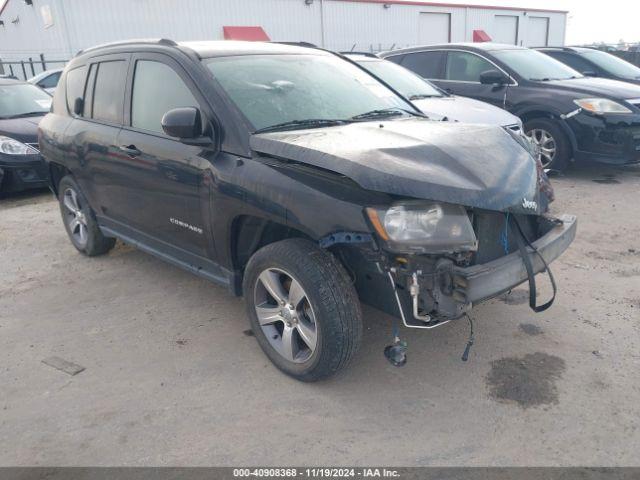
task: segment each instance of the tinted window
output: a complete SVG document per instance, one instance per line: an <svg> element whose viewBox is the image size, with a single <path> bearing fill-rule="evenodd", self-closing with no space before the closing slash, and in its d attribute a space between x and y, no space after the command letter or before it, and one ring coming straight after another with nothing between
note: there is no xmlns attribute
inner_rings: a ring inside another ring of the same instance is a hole
<svg viewBox="0 0 640 480"><path fill-rule="evenodd" d="M401 63L402 66L413 71L424 78L433 79L442 79L442 65L445 57L445 53L440 51L435 51L433 52L419 52L406 54Z"/></svg>
<svg viewBox="0 0 640 480"><path fill-rule="evenodd" d="M193 106L198 108L198 103L188 88L175 71L167 65L156 61L137 61L133 86L131 112L131 123L133 127L156 132L163 132L161 125L162 116L168 111L175 108Z"/></svg>
<svg viewBox="0 0 640 480"><path fill-rule="evenodd" d="M558 60L576 70L580 72L592 71L596 72L596 68L587 61L582 58L578 55L564 52L557 52L545 52L550 56Z"/></svg>
<svg viewBox="0 0 640 480"><path fill-rule="evenodd" d="M49 75L39 82L38 81L38 85L42 88L55 88L59 80L61 73L62 72L57 72L50 75Z"/></svg>
<svg viewBox="0 0 640 480"><path fill-rule="evenodd" d="M393 55L395 56L386 57L385 60L387 60L397 64L401 64L402 60L404 59L404 55Z"/></svg>
<svg viewBox="0 0 640 480"><path fill-rule="evenodd" d="M451 80L473 82L480 82L480 77L481 73L491 70L496 70L496 67L480 56L466 52L454 51L449 51L448 56L445 75L445 79Z"/></svg>
<svg viewBox="0 0 640 480"><path fill-rule="evenodd" d="M124 92L124 86L126 74L126 61L109 61L99 63L94 90L92 119L114 123L120 123L122 120L122 108Z"/></svg>
<svg viewBox="0 0 640 480"><path fill-rule="evenodd" d="M83 66L69 71L66 75L66 93L67 105L69 112L73 112L74 103L76 98L83 98L84 95L87 67Z"/></svg>

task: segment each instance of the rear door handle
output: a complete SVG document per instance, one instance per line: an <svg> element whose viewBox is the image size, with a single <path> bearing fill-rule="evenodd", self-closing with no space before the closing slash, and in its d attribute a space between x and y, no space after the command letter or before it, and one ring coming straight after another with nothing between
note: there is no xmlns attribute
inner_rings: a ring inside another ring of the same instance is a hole
<svg viewBox="0 0 640 480"><path fill-rule="evenodd" d="M125 153L129 156L133 158L138 156L142 154L142 152L133 145L123 145L119 147L120 150Z"/></svg>

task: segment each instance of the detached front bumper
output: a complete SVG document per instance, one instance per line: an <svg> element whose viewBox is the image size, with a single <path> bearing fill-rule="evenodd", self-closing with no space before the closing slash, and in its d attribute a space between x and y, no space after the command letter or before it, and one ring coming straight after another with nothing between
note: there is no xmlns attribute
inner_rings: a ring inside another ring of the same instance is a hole
<svg viewBox="0 0 640 480"><path fill-rule="evenodd" d="M519 251L486 263L465 268L459 267L453 267L453 283L454 287L452 295L455 300L462 303L475 304L499 295L519 285L528 279L524 262ZM555 226L532 244L545 260L548 265L563 253L569 246L575 238L577 223L576 217L572 215L564 215L558 218ZM539 273L544 270L544 266L540 258L531 249L527 248L530 260L535 273Z"/></svg>

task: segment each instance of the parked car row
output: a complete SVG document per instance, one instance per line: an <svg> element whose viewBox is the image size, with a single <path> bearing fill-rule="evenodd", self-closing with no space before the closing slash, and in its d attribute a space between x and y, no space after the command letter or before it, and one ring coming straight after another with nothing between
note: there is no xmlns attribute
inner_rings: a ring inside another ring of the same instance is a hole
<svg viewBox="0 0 640 480"><path fill-rule="evenodd" d="M384 353L395 366L406 362L406 344L399 339L398 322L410 328L431 329L470 315L472 307L527 281L530 286L530 307L539 312L551 306L553 298L539 306L536 294L536 273L545 272L557 288L549 266L574 240L577 222L572 215L551 216L547 208L554 195L533 147L514 127L520 123L508 113L448 94L389 62L370 58L350 58L320 49L262 42L176 42L163 40L118 43L89 49L75 57L63 71L50 111L39 124L39 144L71 243L80 253L91 256L107 253L118 238L244 296L250 323L259 345L277 368L299 380L314 381L345 368L359 347L362 330L361 301L390 314L395 320L393 342ZM464 357L473 343L473 328ZM482 123L454 121L476 118ZM461 104L481 113L468 112Z"/></svg>
<svg viewBox="0 0 640 480"><path fill-rule="evenodd" d="M354 61L385 84L408 99L431 119L472 123L492 123L501 125L530 139L544 168L563 171L572 160L591 160L620 164L636 162L640 159L640 135L638 131L638 115L640 111L640 89L609 82L584 81L584 77L597 77L623 81L640 85L640 68L605 52L591 48L569 47L545 47L537 50L575 69L567 70L528 49L506 45L484 44L450 44L397 50L380 54L345 52L345 57ZM27 81L53 94L64 69L57 68L42 72ZM0 177L0 192L42 186L42 177L29 174L31 181L4 183ZM23 122L20 132L33 140L33 129Z"/></svg>
<svg viewBox="0 0 640 480"><path fill-rule="evenodd" d="M516 46L487 43L451 44L408 48L382 53L381 57L394 62L419 74L447 92L457 95L474 98L503 108L517 116L523 121L525 132L539 147L543 164L547 169L564 170L571 160L580 161L588 160L612 164L626 164L640 161L640 86L622 81L584 75L561 62L539 51ZM610 54L593 51L599 55Z"/></svg>

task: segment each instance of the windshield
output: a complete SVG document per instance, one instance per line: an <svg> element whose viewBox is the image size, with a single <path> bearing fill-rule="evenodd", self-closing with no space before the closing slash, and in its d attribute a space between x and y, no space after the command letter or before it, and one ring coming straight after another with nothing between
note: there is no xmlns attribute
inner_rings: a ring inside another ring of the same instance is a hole
<svg viewBox="0 0 640 480"><path fill-rule="evenodd" d="M31 84L6 84L0 86L0 118L7 118L21 116L36 115L40 115L48 112L51 105L52 97L41 89Z"/></svg>
<svg viewBox="0 0 640 480"><path fill-rule="evenodd" d="M367 60L357 61L361 66L381 79L404 96L410 99L414 99L430 97L441 97L444 95L428 82L409 70L392 62L384 60Z"/></svg>
<svg viewBox="0 0 640 480"><path fill-rule="evenodd" d="M634 65L611 54L601 51L594 50L587 52L581 53L581 55L594 63L604 70L614 75L626 78L635 79L640 79L640 69Z"/></svg>
<svg viewBox="0 0 640 480"><path fill-rule="evenodd" d="M492 52L496 58L500 60L522 77L528 80L537 81L560 80L575 78L582 78L581 74L564 64L538 51L526 49L513 49L511 50L501 50Z"/></svg>
<svg viewBox="0 0 640 480"><path fill-rule="evenodd" d="M347 119L375 110L399 109L412 109L408 104L386 87L356 66L335 56L321 55L248 55L205 59L206 64L227 94L256 130L285 123L310 119L319 120L332 120ZM396 115L404 114L397 110Z"/></svg>

